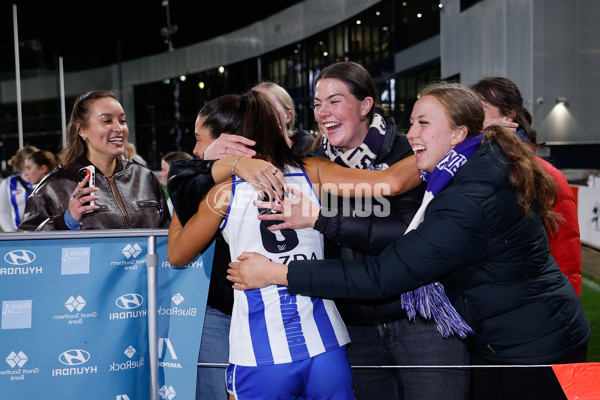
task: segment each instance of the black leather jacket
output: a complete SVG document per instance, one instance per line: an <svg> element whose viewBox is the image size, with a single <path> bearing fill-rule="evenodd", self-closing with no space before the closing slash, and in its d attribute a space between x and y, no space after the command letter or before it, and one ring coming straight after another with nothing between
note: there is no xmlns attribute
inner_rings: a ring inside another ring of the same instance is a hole
<svg viewBox="0 0 600 400"><path fill-rule="evenodd" d="M96 185L99 189L94 193L100 198L95 202L99 209L83 215L81 229L96 229L169 228L170 218L164 192L154 173L145 167L135 163L118 160L114 175L109 178L104 175L96 168ZM47 176L37 187L28 199L23 220L19 227L19 231L37 231L68 230L63 217L68 207L69 199L78 183L77 175L80 168L92 164L84 157L66 166L60 166Z"/></svg>

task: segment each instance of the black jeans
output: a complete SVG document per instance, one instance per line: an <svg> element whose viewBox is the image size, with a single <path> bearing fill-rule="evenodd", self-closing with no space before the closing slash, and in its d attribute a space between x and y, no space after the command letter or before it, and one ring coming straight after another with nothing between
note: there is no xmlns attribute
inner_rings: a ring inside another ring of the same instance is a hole
<svg viewBox="0 0 600 400"><path fill-rule="evenodd" d="M465 343L456 337L446 339L441 336L432 322L417 317L415 322L409 322L406 318L374 326L347 326L352 341L348 348L348 353L352 368L356 400L468 400L469 386L469 368L427 368L426 366L452 365L469 365L470 358ZM406 366L403 368L353 368L357 366ZM420 368L414 366L425 366Z"/></svg>

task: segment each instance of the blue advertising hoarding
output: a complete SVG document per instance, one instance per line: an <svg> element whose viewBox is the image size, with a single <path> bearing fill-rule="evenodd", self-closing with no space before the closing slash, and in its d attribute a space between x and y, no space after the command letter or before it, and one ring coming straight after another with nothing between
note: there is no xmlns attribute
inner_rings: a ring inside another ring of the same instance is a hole
<svg viewBox="0 0 600 400"><path fill-rule="evenodd" d="M98 236L80 239L75 236L53 239L51 234L45 234L44 239L22 240L31 237L24 234L17 240L0 241L0 301L2 308L0 328L0 385L3 395L12 400L42 398L71 398L131 400L151 398L149 377L150 371L148 323L149 319L146 257L148 236L104 237L99 230ZM172 269L167 259L167 239L165 230L162 236L156 236L157 270L157 310L157 355L159 398L169 400L194 398L197 361L212 262L212 247L183 269Z"/></svg>

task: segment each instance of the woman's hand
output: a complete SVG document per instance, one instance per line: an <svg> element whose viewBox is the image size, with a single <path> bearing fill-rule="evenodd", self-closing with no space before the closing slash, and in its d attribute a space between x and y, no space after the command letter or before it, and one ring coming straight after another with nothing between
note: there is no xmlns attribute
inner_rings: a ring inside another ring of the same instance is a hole
<svg viewBox="0 0 600 400"><path fill-rule="evenodd" d="M504 127L510 131L514 133L516 133L516 132L518 128L518 123L514 122L507 117L498 117L487 121L487 126L485 127L492 125L498 125Z"/></svg>
<svg viewBox="0 0 600 400"><path fill-rule="evenodd" d="M284 194L289 190L287 182L282 171L278 169L269 162L264 160L241 157L236 165L233 172L244 180L253 184L261 199L275 199L279 201L283 198Z"/></svg>
<svg viewBox="0 0 600 400"><path fill-rule="evenodd" d="M68 209L71 216L76 222L81 222L82 216L85 212L92 211L97 209L100 207L88 204L90 201L94 201L100 198L92 193L98 191L98 187L88 187L84 188L85 184L89 181L90 177L89 175L77 185L69 200Z"/></svg>
<svg viewBox="0 0 600 400"><path fill-rule="evenodd" d="M248 146L255 146L255 141L248 139L242 136L230 134L222 133L219 137L208 146L205 151L202 158L205 160L215 160L233 156L239 156L254 157L257 153L253 150L248 148Z"/></svg>
<svg viewBox="0 0 600 400"><path fill-rule="evenodd" d="M275 231L283 229L300 229L314 226L319 214L321 208L300 191L293 187L289 187L289 191L294 197L285 196L280 203L276 202L254 201L254 205L258 207L272 210L278 213L261 214L257 215L259 220L265 220L284 221L276 225L267 226L269 231Z"/></svg>
<svg viewBox="0 0 600 400"><path fill-rule="evenodd" d="M227 279L235 283L233 287L238 290L242 290L262 288L272 284L287 285L287 265L274 263L267 258L257 253L249 252L244 252L238 258L239 262L231 262L229 266Z"/></svg>

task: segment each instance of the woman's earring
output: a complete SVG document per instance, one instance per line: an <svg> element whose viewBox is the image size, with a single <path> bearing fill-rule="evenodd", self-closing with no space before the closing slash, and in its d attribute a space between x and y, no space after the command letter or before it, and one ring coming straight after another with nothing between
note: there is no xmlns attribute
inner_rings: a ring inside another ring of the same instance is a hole
<svg viewBox="0 0 600 400"><path fill-rule="evenodd" d="M87 139L87 137L85 136L81 136L84 141L88 140Z"/></svg>

